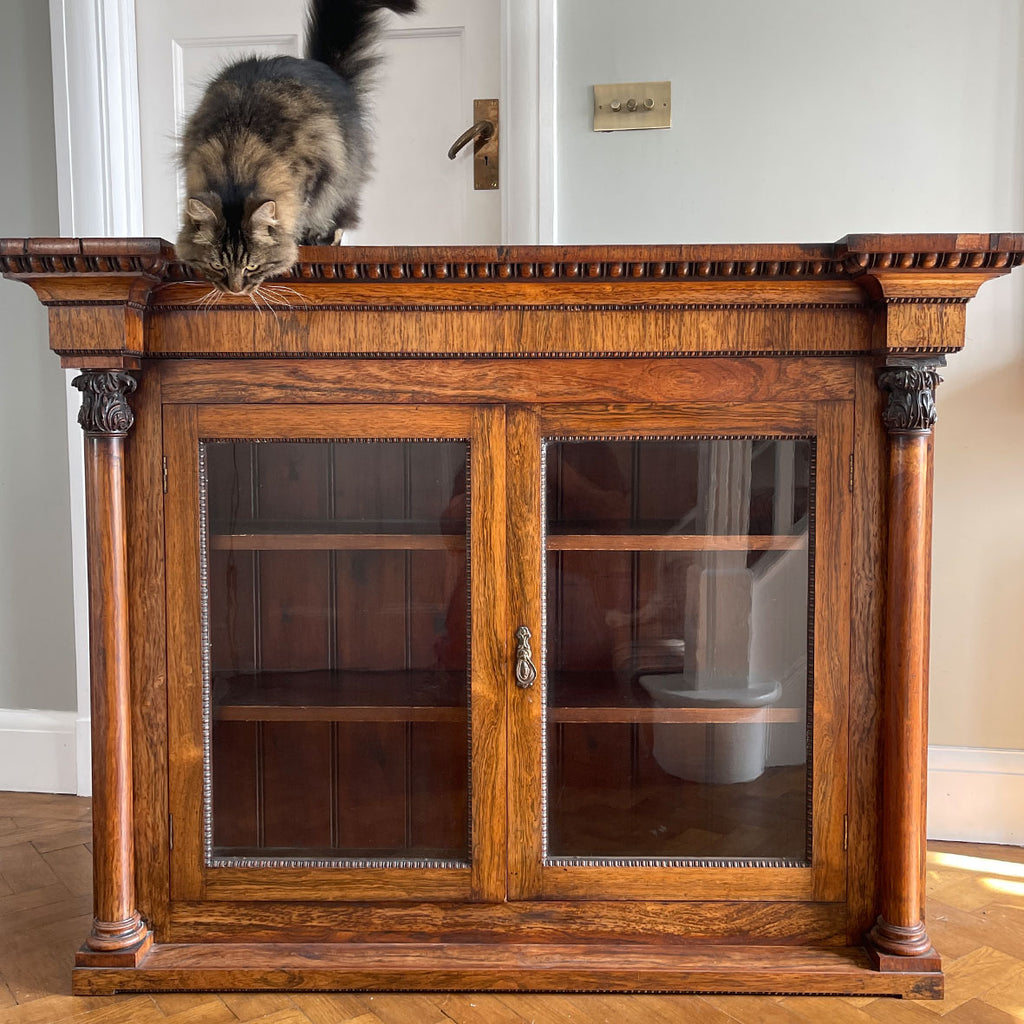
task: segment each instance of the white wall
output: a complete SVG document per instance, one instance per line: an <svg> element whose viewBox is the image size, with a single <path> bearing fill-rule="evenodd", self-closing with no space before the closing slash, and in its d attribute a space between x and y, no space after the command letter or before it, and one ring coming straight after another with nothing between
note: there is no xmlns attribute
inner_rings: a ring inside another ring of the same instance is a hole
<svg viewBox="0 0 1024 1024"><path fill-rule="evenodd" d="M25 284L0 281L0 456L0 788L75 790L74 727L76 702L64 375L47 345L46 312ZM3 0L0 13L0 235L52 235L57 233L57 196L48 12L40 0ZM42 714L23 709L45 709Z"/></svg>
<svg viewBox="0 0 1024 1024"><path fill-rule="evenodd" d="M1014 0L863 0L855 6L808 0L558 0L558 233L560 242L628 242L831 241L852 232L1019 229L1022 215L1020 94L1021 4ZM594 82L672 79L673 127L667 131L596 133L590 131Z"/></svg>
<svg viewBox="0 0 1024 1024"><path fill-rule="evenodd" d="M1017 231L1024 229L1024 2L1012 0L864 0L855 6L806 0L558 0L558 242L623 242L832 241L852 232ZM969 308L967 349L951 360L938 396L931 740L952 746L1024 748L1024 627L1024 270L987 286ZM671 79L674 127L666 131L595 133L591 130L593 83Z"/></svg>
<svg viewBox="0 0 1024 1024"><path fill-rule="evenodd" d="M0 708L74 709L76 705L70 575L68 461L63 372L47 343L46 312L30 289L20 282L0 282L0 434L5 440L0 446ZM3 0L0 12L0 235L55 235L57 231L57 197L48 11L38 0Z"/></svg>

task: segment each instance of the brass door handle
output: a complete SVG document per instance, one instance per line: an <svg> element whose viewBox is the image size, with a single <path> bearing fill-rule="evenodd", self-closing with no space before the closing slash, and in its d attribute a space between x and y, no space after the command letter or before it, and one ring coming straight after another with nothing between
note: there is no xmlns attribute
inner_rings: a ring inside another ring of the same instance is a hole
<svg viewBox="0 0 1024 1024"><path fill-rule="evenodd" d="M500 128L499 99L475 99L473 106L474 124L457 138L448 151L449 160L453 160L463 148L473 142L473 190L496 190L499 186L499 142Z"/></svg>
<svg viewBox="0 0 1024 1024"><path fill-rule="evenodd" d="M531 631L525 626L519 626L516 631L516 645L515 680L518 687L525 689L532 687L537 677L537 671L532 660L532 652L530 647Z"/></svg>
<svg viewBox="0 0 1024 1024"><path fill-rule="evenodd" d="M453 160L461 149L479 137L481 143L488 141L495 133L495 125L492 120L482 119L477 121L469 128L459 136L448 150L448 158Z"/></svg>

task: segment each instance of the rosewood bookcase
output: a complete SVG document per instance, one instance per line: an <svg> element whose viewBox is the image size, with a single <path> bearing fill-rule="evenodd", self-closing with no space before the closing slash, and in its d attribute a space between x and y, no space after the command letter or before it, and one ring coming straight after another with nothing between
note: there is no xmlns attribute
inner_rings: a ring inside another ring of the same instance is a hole
<svg viewBox="0 0 1024 1024"><path fill-rule="evenodd" d="M76 993L204 989L513 989L941 995L942 967L924 924L926 732L933 428L941 366L964 345L965 305L982 284L1024 262L1024 235L878 235L816 245L305 249L291 274L253 297L212 294L160 239L10 239L0 242L1 271L30 285L49 310L50 347L77 376L85 441L92 683L95 920L73 968Z"/></svg>

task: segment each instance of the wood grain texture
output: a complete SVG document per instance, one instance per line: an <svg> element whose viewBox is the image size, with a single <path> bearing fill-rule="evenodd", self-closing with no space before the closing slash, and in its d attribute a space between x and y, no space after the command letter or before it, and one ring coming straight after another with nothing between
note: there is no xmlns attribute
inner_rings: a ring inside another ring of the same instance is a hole
<svg viewBox="0 0 1024 1024"><path fill-rule="evenodd" d="M94 818L93 839L96 854L93 884L94 922L86 946L97 953L120 952L139 945L147 931L135 903L131 721L128 634L128 590L124 500L123 435L86 434L85 472L89 595L93 792L98 812Z"/></svg>
<svg viewBox="0 0 1024 1024"><path fill-rule="evenodd" d="M505 410L500 408L476 411L472 436L469 495L471 552L470 606L472 687L470 700L471 722L471 788L472 884L474 898L496 902L507 898L506 872L508 863L506 721L508 702L514 698L508 672L511 631L506 616L509 589L522 584L506 575L506 485Z"/></svg>
<svg viewBox="0 0 1024 1024"><path fill-rule="evenodd" d="M449 944L440 952L435 944L305 946L243 945L221 947L214 956L208 947L183 946L159 948L150 953L138 971L76 972L74 983L78 994L146 989L225 990L236 988L272 988L286 979L291 990L328 989L358 991L400 990L541 991L644 991L727 992L766 991L801 994L882 993L935 997L941 994L941 973L927 972L885 975L873 970L863 949L844 947L763 950L759 947L719 946L711 951L677 945L637 949L587 944L473 946Z"/></svg>
<svg viewBox="0 0 1024 1024"><path fill-rule="evenodd" d="M543 522L541 501L542 467L537 410L513 405L506 412L507 448L506 477L507 521L515 526L507 535L508 616L504 627L510 646L515 629L525 625L536 639L538 676L532 687L525 690L515 685L510 662L505 670L508 693L508 759L515 769L508 777L509 806L508 813L509 848L508 879L509 898L517 900L534 898L542 892L541 868L543 853L543 689L547 684L547 668L539 652L543 650L542 539Z"/></svg>
<svg viewBox="0 0 1024 1024"><path fill-rule="evenodd" d="M697 395L704 402L839 400L853 397L854 362L825 356L813 359L651 359L638 357L564 362L552 373L553 364L547 359L349 359L334 361L304 359L245 361L227 359L217 362L214 377L209 363L194 359L164 362L160 370L165 401L219 404L228 393L236 403L293 404L297 393L304 404L387 403L391 406L435 402L470 404L516 402L579 403L583 394L592 401L692 402Z"/></svg>
<svg viewBox="0 0 1024 1024"><path fill-rule="evenodd" d="M812 403L714 403L695 400L676 405L608 404L578 404L574 406L544 406L542 426L545 436L564 438L599 437L603 439L656 437L725 438L812 436L817 426L817 413Z"/></svg>
<svg viewBox="0 0 1024 1024"><path fill-rule="evenodd" d="M199 898L202 892L201 864L204 831L203 810L203 707L200 531L198 527L199 490L198 441L197 417L193 408L166 404L163 408L163 456L167 461L168 493L164 496L167 589L168 597L166 614L168 691L167 741L169 750L169 812L173 816L175 841L170 853L170 901Z"/></svg>
<svg viewBox="0 0 1024 1024"><path fill-rule="evenodd" d="M696 308L637 309L623 325L619 307L578 310L568 317L557 309L504 308L489 303L466 310L414 306L397 321L393 310L373 304L356 310L336 309L315 302L315 315L261 315L251 308L212 310L198 321L191 310L154 313L146 353L164 358L225 357L381 356L486 357L552 357L721 355L774 356L814 353L843 355L868 351L870 312L857 306L851 315L841 316L800 308L765 309L754 306L756 296L751 291L740 310L704 309L708 296L694 296ZM559 295L558 301L572 301L572 295Z"/></svg>
<svg viewBox="0 0 1024 1024"><path fill-rule="evenodd" d="M885 432L879 430L883 400L872 365L858 367L854 441L850 664L849 689L850 715L849 857L849 941L856 942L871 928L877 915L880 855L879 832L881 777L882 656L887 576L886 572L888 448Z"/></svg>
<svg viewBox="0 0 1024 1024"><path fill-rule="evenodd" d="M413 406L409 407L337 405L330 409L301 406L246 406L240 405L197 406L199 436L206 438L250 438L260 440L302 440L313 439L374 440L380 439L402 440L469 437L473 412L465 407Z"/></svg>
<svg viewBox="0 0 1024 1024"><path fill-rule="evenodd" d="M129 591L129 640L134 776L135 819L134 823L135 869L139 905L145 908L146 918L158 938L166 920L169 895L168 848L167 656L165 614L165 556L163 526L162 420L158 371L153 367L136 375L140 383L132 402L136 420L126 443L126 505L127 571Z"/></svg>
<svg viewBox="0 0 1024 1024"><path fill-rule="evenodd" d="M626 936L628 943L648 943L671 939L693 943L724 943L741 935L746 943L768 945L798 945L805 940L816 945L844 945L845 910L841 904L790 901L696 900L626 900L605 898L585 900L506 901L501 903L408 901L367 906L339 901L250 901L244 905L215 901L178 903L173 907L174 942L245 941L303 942L404 941L417 934L433 936L440 942L462 937L484 943L507 940L558 942L570 937L616 941Z"/></svg>
<svg viewBox="0 0 1024 1024"><path fill-rule="evenodd" d="M813 674L812 849L817 897L838 900L847 892L847 860L844 849L844 816L848 813L849 701L850 580L851 550L851 496L849 490L849 459L853 451L853 406L848 403L824 403L819 406L815 513Z"/></svg>
<svg viewBox="0 0 1024 1024"><path fill-rule="evenodd" d="M930 605L932 439L931 431L890 435L888 568L885 659L885 711L883 741L883 797L881 826L883 863L879 921L870 933L872 942L883 953L912 957L926 954L932 948L923 923L923 885L927 736L928 643Z"/></svg>

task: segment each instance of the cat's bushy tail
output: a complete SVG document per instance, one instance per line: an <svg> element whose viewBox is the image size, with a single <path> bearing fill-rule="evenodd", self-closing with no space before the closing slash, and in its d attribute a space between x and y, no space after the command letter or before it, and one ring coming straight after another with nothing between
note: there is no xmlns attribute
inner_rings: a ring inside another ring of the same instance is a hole
<svg viewBox="0 0 1024 1024"><path fill-rule="evenodd" d="M369 83L369 78L378 61L374 48L379 32L379 11L384 8L403 14L414 13L418 8L418 0L310 0L308 14L306 42L306 56L327 65L359 90L365 89Z"/></svg>

